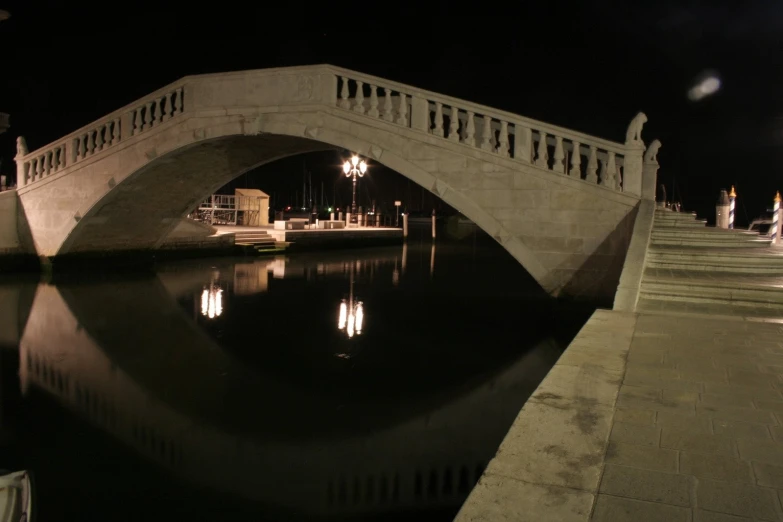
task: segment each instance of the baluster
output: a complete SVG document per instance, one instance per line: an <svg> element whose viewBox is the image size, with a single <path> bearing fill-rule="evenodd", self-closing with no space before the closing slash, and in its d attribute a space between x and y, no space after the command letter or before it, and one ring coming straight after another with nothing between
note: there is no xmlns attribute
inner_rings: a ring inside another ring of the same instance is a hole
<svg viewBox="0 0 783 522"><path fill-rule="evenodd" d="M581 163L580 146L579 142L573 141L573 149L571 159L571 167L568 173L570 176L574 176L581 180L581 172L580 167Z"/></svg>
<svg viewBox="0 0 783 522"><path fill-rule="evenodd" d="M36 177L36 160L32 158L29 162L28 175L28 179L30 183L34 182Z"/></svg>
<svg viewBox="0 0 783 522"><path fill-rule="evenodd" d="M368 114L370 117L377 118L379 117L378 105L377 88L375 85L370 85L370 108Z"/></svg>
<svg viewBox="0 0 783 522"><path fill-rule="evenodd" d="M619 191L623 191L624 187L623 186L623 166L617 165L616 167L617 171L616 178L616 189Z"/></svg>
<svg viewBox="0 0 783 522"><path fill-rule="evenodd" d="M484 150L492 150L492 145L491 141L492 139L491 118L485 114L483 117L482 139L481 143L480 148Z"/></svg>
<svg viewBox="0 0 783 522"><path fill-rule="evenodd" d="M176 91L172 91L169 95L169 118L173 118L176 113L177 115L177 110L174 104L176 103L176 95L177 95Z"/></svg>
<svg viewBox="0 0 783 522"><path fill-rule="evenodd" d="M509 157L509 145L508 126L508 122L502 120L500 124L501 125L500 129L498 142L497 153L503 157Z"/></svg>
<svg viewBox="0 0 783 522"><path fill-rule="evenodd" d="M564 160L563 138L559 136L555 136L556 142L554 156L554 162L552 170L559 173L563 173L565 172L563 160Z"/></svg>
<svg viewBox="0 0 783 522"><path fill-rule="evenodd" d="M404 126L408 126L408 121L407 112L408 110L406 96L404 93L400 93L399 96L400 103L398 113L399 115L396 121L396 123Z"/></svg>
<svg viewBox="0 0 783 522"><path fill-rule="evenodd" d="M607 161L605 157L604 159L600 160L600 169L598 174L599 176L599 185L606 186L607 178Z"/></svg>
<svg viewBox="0 0 783 522"><path fill-rule="evenodd" d="M449 140L459 142L459 109L455 106L451 106L449 133L448 138Z"/></svg>
<svg viewBox="0 0 783 522"><path fill-rule="evenodd" d="M597 158L597 150L595 146L590 146L590 153L587 166L585 180L592 183L598 183L598 178L596 173L598 165Z"/></svg>
<svg viewBox="0 0 783 522"><path fill-rule="evenodd" d="M66 144L62 144L60 148L59 161L59 168L64 168L67 166L67 162L66 158L67 158Z"/></svg>
<svg viewBox="0 0 783 522"><path fill-rule="evenodd" d="M42 174L42 176L47 176L49 173L51 165L50 158L50 152L48 152L43 155Z"/></svg>
<svg viewBox="0 0 783 522"><path fill-rule="evenodd" d="M138 108L134 110L133 127L131 135L135 135L141 132L141 110L142 109Z"/></svg>
<svg viewBox="0 0 783 522"><path fill-rule="evenodd" d="M434 122L434 126L432 132L434 136L444 137L443 120L443 108L442 103L436 101L435 104Z"/></svg>
<svg viewBox="0 0 783 522"><path fill-rule="evenodd" d="M546 141L547 135L544 131L540 131L540 137L537 150L537 157L535 161L535 165L541 167L548 169L548 153Z"/></svg>
<svg viewBox="0 0 783 522"><path fill-rule="evenodd" d="M83 160L86 156L87 151L86 150L86 145L87 137L86 135L82 135L79 139L79 157Z"/></svg>
<svg viewBox="0 0 783 522"><path fill-rule="evenodd" d="M475 131L474 112L468 110L467 115L467 119L465 127L465 136L463 142L464 143L471 146L475 146Z"/></svg>
<svg viewBox="0 0 783 522"><path fill-rule="evenodd" d="M363 87L364 83L360 81L356 81L357 88L356 89L356 93L355 100L353 108L354 111L362 114L365 112L364 101Z"/></svg>
<svg viewBox="0 0 783 522"><path fill-rule="evenodd" d="M104 126L100 126L96 131L95 144L95 152L97 152L103 149L104 139L103 141L103 136Z"/></svg>
<svg viewBox="0 0 783 522"><path fill-rule="evenodd" d="M113 127L113 135L112 144L119 143L119 142L121 138L121 120L119 117L115 119Z"/></svg>
<svg viewBox="0 0 783 522"><path fill-rule="evenodd" d="M393 122L394 116L393 111L393 107L391 95L391 89L387 88L384 88L385 94L385 98L383 112L383 119L389 122Z"/></svg>
<svg viewBox="0 0 783 522"><path fill-rule="evenodd" d="M152 125L151 108L152 104L150 101L145 104L144 111L142 121L142 131L143 131L153 126Z"/></svg>
<svg viewBox="0 0 783 522"><path fill-rule="evenodd" d="M79 156L79 138L74 138L72 143L71 154L71 163L75 163L78 160Z"/></svg>
<svg viewBox="0 0 783 522"><path fill-rule="evenodd" d="M607 177L606 181L605 186L615 189L619 188L618 187L616 175L617 170L616 167L615 153L608 151L608 158L606 164L606 173Z"/></svg>
<svg viewBox="0 0 783 522"><path fill-rule="evenodd" d="M171 116L173 102L174 92L162 96L161 102L162 122L167 121Z"/></svg>
<svg viewBox="0 0 783 522"><path fill-rule="evenodd" d="M350 109L349 92L348 80L345 76L341 77L342 82L341 93L341 98L339 106L344 109Z"/></svg>
<svg viewBox="0 0 783 522"><path fill-rule="evenodd" d="M85 156L93 154L95 147L94 140L93 131L89 131L87 134L87 139L86 152Z"/></svg>
<svg viewBox="0 0 783 522"><path fill-rule="evenodd" d="M52 171L55 172L59 171L61 167L61 157L62 153L61 151L61 147L58 147L53 150L52 155Z"/></svg>
<svg viewBox="0 0 783 522"><path fill-rule="evenodd" d="M157 123L161 123L166 121L165 114L165 103L166 99L165 95L159 98L157 104L156 115Z"/></svg>
<svg viewBox="0 0 783 522"><path fill-rule="evenodd" d="M175 106L175 110L173 111L172 115L183 113L185 108L184 105L184 87L180 87L180 88L176 90Z"/></svg>

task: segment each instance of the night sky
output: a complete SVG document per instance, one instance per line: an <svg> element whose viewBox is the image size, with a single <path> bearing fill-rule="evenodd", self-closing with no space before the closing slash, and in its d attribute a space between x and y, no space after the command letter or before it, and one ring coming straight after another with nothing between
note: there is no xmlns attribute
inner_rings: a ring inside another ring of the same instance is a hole
<svg viewBox="0 0 783 522"><path fill-rule="evenodd" d="M641 109L650 118L643 131L645 141L662 140L660 181L690 209L712 219L719 189L738 186L738 222L753 218L770 205L776 189L783 189L783 1L752 1L717 3L659 0L561 2L552 0L505 2L263 2L51 2L30 0L0 3L13 16L0 24L0 112L10 112L12 128L0 138L2 173L13 173L14 137L24 135L32 151L184 75L259 68L328 63L443 93L621 142L628 122ZM302 161L293 161L273 168L263 181L268 192L301 186ZM705 71L715 71L722 83L721 91L699 102L689 101L687 91ZM337 155L307 158L315 185L335 179ZM389 175L386 182L396 197L409 191L406 180Z"/></svg>

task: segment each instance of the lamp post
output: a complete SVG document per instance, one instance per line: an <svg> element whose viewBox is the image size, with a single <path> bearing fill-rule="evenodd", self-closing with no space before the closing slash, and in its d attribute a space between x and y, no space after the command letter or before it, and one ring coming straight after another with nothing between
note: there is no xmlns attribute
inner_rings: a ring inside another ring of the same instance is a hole
<svg viewBox="0 0 783 522"><path fill-rule="evenodd" d="M357 176L362 177L365 173L367 169L367 165L364 160L360 160L358 156L354 155L350 161L346 161L343 165L343 171L346 177L352 177L353 181L353 191L351 213L351 223L356 219L356 198Z"/></svg>

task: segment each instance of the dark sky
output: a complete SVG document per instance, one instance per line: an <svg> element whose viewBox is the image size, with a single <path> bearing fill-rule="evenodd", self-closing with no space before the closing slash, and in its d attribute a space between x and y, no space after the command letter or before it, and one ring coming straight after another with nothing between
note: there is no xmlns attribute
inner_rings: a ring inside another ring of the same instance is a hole
<svg viewBox="0 0 783 522"><path fill-rule="evenodd" d="M735 184L739 193L738 219L759 214L783 185L783 4L780 0L715 3L671 0L488 2L325 2L314 8L310 2L54 2L25 0L1 3L13 15L0 25L0 110L12 114L12 129L0 138L3 171L11 170L15 136L22 134L32 150L187 74L320 63L330 63L495 107L621 142L628 123L639 109L649 116L642 136L648 141L662 139L660 180L680 192L685 206L713 217L718 190ZM715 70L723 83L720 92L700 102L689 101L685 93L705 70Z"/></svg>

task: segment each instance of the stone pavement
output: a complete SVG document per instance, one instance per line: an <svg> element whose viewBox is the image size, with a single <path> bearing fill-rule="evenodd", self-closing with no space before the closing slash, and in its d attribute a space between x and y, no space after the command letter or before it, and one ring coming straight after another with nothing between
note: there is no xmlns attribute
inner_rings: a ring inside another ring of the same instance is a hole
<svg viewBox="0 0 783 522"><path fill-rule="evenodd" d="M460 521L534 520L616 522L674 521L719 522L750 520L783 520L780 496L783 491L783 326L780 322L753 320L741 317L615 312L598 310L522 410L486 472L456 519Z"/></svg>

